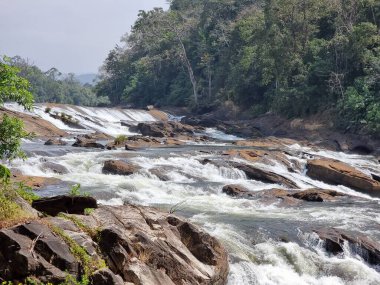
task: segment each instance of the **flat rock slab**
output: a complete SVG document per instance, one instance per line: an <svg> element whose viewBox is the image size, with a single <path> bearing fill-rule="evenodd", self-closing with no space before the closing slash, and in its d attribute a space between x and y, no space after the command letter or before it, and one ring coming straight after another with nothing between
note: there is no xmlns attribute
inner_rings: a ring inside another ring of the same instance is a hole
<svg viewBox="0 0 380 285"><path fill-rule="evenodd" d="M307 175L312 178L322 181L326 183L337 185L343 185L374 196L380 196L380 182L367 175L355 168L340 161L331 159L317 159L313 160L309 160L307 164Z"/></svg>
<svg viewBox="0 0 380 285"><path fill-rule="evenodd" d="M244 199L257 200L269 204L278 202L278 200L281 200L281 206L295 206L299 204L303 201L308 202L318 202L335 201L342 197L348 196L333 190L319 189L295 190L273 189L264 190L260 191L252 191L240 185L236 184L237 185L227 185L223 187L222 192L228 195L237 198Z"/></svg>

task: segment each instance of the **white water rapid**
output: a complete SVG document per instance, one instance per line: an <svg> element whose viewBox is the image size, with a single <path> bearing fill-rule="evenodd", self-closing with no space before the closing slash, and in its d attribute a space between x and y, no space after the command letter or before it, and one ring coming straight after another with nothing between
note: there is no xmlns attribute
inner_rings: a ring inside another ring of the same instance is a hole
<svg viewBox="0 0 380 285"><path fill-rule="evenodd" d="M30 156L26 161L16 160L9 166L19 169L25 174L59 178L66 183L59 187L51 186L41 191L40 195L56 195L68 192L68 184L80 183L82 191L87 192L99 199L101 203L118 205L127 202L153 206L167 210L178 204L178 213L187 217L194 223L198 224L220 240L229 252L230 270L228 285L344 285L375 285L380 284L379 268L372 267L347 247L342 255L335 256L328 254L323 248L322 243L311 230L330 226L350 230L359 231L378 241L380 237L380 201L343 186L333 186L307 177L304 171L292 173L285 166L275 162L266 164L256 165L283 175L294 181L303 189L314 187L332 189L360 197L355 201L331 204L315 203L294 207L282 207L277 204L268 204L253 200L232 198L222 193L222 186L229 184L240 184L254 191L283 187L275 184L270 184L248 179L242 171L232 168L200 163L204 159L224 159L219 151L233 147L229 145L187 145L175 148L149 149L133 152L119 150L115 151L95 151L62 146L43 147L43 141L24 142L24 148ZM116 121L125 119L139 121L155 120L144 111L135 111L83 108L77 107L73 110L68 107L63 109L89 128L102 131L107 130L109 134L119 131ZM371 171L379 174L379 163L374 157L347 154L328 151L317 151L297 145L292 145L284 148L289 158L297 161L305 171L306 159L303 154L335 158L348 163L366 172ZM106 175L101 172L103 162L109 159L118 159L127 160L142 167L140 171L130 176ZM45 167L46 162L58 163L68 169L68 174L56 174ZM168 177L168 181L161 181L153 173L157 169ZM41 106L36 109L36 113L52 121ZM60 123L54 122L58 128ZM84 119L87 115L91 120ZM66 126L60 126L66 130Z"/></svg>
<svg viewBox="0 0 380 285"><path fill-rule="evenodd" d="M142 110L120 109L74 106L66 105L36 104L32 112L27 112L19 105L12 103L7 103L4 107L10 110L36 115L47 121L48 121L60 129L72 134L85 133L92 133L96 131L110 135L115 136L122 134L132 134L127 126L122 126L121 122L128 122L132 124L136 124L140 122L151 122L156 120L149 112ZM52 117L55 115L61 116L63 114L78 126L70 126L59 119Z"/></svg>

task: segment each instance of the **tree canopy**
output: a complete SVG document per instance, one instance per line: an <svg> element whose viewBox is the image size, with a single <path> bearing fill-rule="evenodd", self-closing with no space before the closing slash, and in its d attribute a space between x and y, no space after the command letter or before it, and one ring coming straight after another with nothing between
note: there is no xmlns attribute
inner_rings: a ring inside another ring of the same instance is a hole
<svg viewBox="0 0 380 285"><path fill-rule="evenodd" d="M52 68L45 72L36 66L30 63L26 60L18 56L16 56L8 59L8 62L11 66L19 69L18 75L26 79L30 82L31 90L34 96L36 102L64 103L69 104L91 106L95 106L108 104L108 97L97 97L93 90L93 87L89 85L83 85L76 79L74 74L70 73L64 76L57 68Z"/></svg>
<svg viewBox="0 0 380 285"><path fill-rule="evenodd" d="M20 69L10 66L6 62L0 61L0 106L7 101L15 101L25 108L30 110L33 105L33 96L30 91L30 86L28 81L18 75ZM23 153L21 150L21 139L28 137L29 134L25 131L23 121L17 118L14 118L4 114L0 126L0 160L6 160L13 159L17 157L23 157Z"/></svg>
<svg viewBox="0 0 380 285"><path fill-rule="evenodd" d="M336 111L338 124L341 128L354 130L362 127L375 134L380 133L380 2L371 0L220 0L172 0L168 12L158 8L150 11L141 11L129 35L123 36L122 45L111 50L104 64L101 79L96 88L97 96L108 96L113 104L132 103L139 106L150 104L193 107L200 108L221 104L227 100L232 101L245 112L255 116L269 111L291 117L308 115L328 109Z"/></svg>

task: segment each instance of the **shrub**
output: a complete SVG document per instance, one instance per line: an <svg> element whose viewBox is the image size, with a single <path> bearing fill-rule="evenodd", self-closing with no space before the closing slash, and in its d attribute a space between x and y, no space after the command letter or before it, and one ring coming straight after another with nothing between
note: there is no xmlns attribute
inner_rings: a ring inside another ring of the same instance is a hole
<svg viewBox="0 0 380 285"><path fill-rule="evenodd" d="M128 140L128 137L125 135L120 135L116 137L114 141L114 142L116 145L120 145L124 143Z"/></svg>

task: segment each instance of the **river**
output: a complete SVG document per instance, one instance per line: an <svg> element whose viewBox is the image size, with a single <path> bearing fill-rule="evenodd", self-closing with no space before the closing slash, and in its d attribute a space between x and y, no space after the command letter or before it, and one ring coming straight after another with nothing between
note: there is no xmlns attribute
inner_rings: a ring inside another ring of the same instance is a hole
<svg viewBox="0 0 380 285"><path fill-rule="evenodd" d="M276 161L255 165L282 175L297 183L302 190L314 187L335 190L358 197L332 203L305 203L295 207L284 207L278 203L269 204L254 200L232 198L222 193L223 186L230 184L240 184L252 191L284 187L248 179L243 171L233 168L201 163L204 159L224 160L223 151L232 148L232 141L238 138L209 129L205 133L220 140L213 143L197 144L193 143L171 148L155 148L136 151L83 149L69 146L44 146L44 140L24 141L23 148L28 154L28 160L14 160L10 166L21 170L23 174L59 178L64 182L57 186L48 186L38 193L45 196L67 193L70 185L81 183L81 190L95 196L101 204L118 205L129 203L152 206L166 210L175 209L177 214L185 216L192 222L201 226L221 241L229 252L230 266L228 285L263 284L298 284L350 284L354 285L380 284L380 268L370 266L347 245L342 254L335 256L328 254L313 229L332 227L358 231L376 241L380 240L380 200L343 186L333 186L309 178L305 173L307 159L318 156L339 159L367 173L371 171L379 174L379 163L374 157L341 153L325 150L317 150L295 144L286 146L280 151L285 151L289 160L297 161L301 168L300 172L291 172L283 165ZM82 130L70 127L44 113L46 106L38 105L34 112L64 130L74 134L98 131L112 135L121 134L132 134L127 127L120 126L120 121L155 121L146 111L101 109L103 108L64 107L64 111L84 125ZM109 159L121 159L140 165L141 170L130 176L104 175L101 170L103 162ZM70 171L66 174L56 174L42 166L47 162L59 163ZM165 174L169 181L161 181L152 170ZM67 142L74 142L74 138L67 138ZM13 105L7 105L11 109L18 109Z"/></svg>

